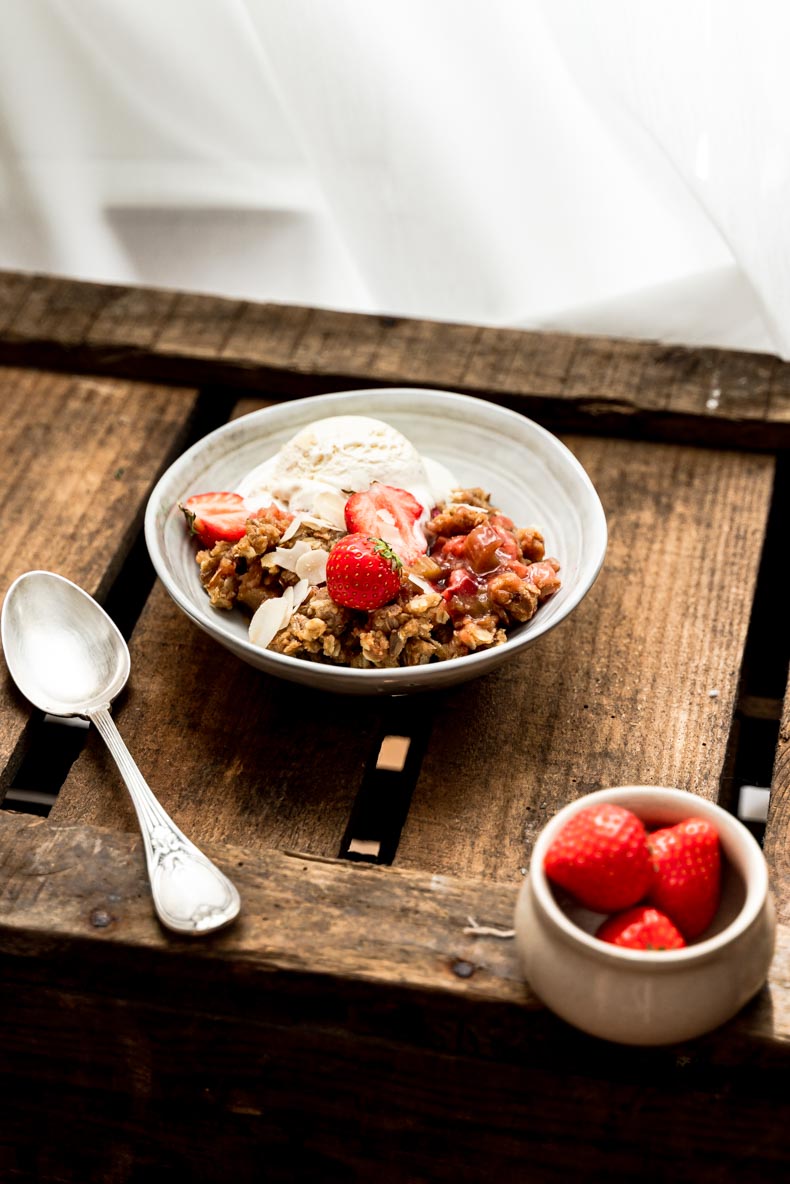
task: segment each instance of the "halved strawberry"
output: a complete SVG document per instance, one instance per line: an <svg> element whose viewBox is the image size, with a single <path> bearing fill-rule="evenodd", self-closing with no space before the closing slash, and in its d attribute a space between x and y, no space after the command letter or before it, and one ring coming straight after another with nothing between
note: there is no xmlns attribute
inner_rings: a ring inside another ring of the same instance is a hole
<svg viewBox="0 0 790 1184"><path fill-rule="evenodd" d="M211 547L218 541L236 541L244 536L246 523L250 513L242 497L238 493L224 491L202 493L191 496L178 506L184 514L191 533L196 535L205 546Z"/></svg>
<svg viewBox="0 0 790 1184"><path fill-rule="evenodd" d="M339 539L331 549L326 566L326 583L329 596L338 604L353 609L370 611L395 599L400 588L401 578L401 561L384 540L354 532Z"/></svg>
<svg viewBox="0 0 790 1184"><path fill-rule="evenodd" d="M414 496L405 490L375 482L369 489L352 494L345 505L345 521L349 533L359 533L386 541L406 565L410 564L420 555L427 552L427 542L419 522L424 509Z"/></svg>

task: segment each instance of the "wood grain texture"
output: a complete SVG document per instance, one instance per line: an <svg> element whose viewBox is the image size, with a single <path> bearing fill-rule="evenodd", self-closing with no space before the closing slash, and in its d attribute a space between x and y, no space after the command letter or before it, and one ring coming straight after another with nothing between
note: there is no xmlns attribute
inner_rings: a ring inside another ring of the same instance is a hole
<svg viewBox="0 0 790 1184"><path fill-rule="evenodd" d="M215 298L198 294L179 293L163 320L161 329L154 347L161 354L183 355L193 359L211 359L219 356L244 306L239 301L224 300L218 305Z"/></svg>
<svg viewBox="0 0 790 1184"><path fill-rule="evenodd" d="M746 419L762 419L766 416L775 369L766 356L745 354L721 350L710 350L701 358L694 370L674 385L667 408L672 412L704 415L707 410L717 414L737 414ZM748 400L743 398L748 391Z"/></svg>
<svg viewBox="0 0 790 1184"><path fill-rule="evenodd" d="M12 977L0 991L10 1037L1 1056L5 1122L0 1135L0 1170L8 1157L31 1166L30 1181L112 1184L170 1175L175 1179L213 1182L230 1174L239 1181L444 1181L607 1179L704 1181L781 1181L789 1170L785 1132L790 1110L779 1071L745 1065L729 1072L698 1047L673 1050L667 1055L621 1054L554 1034L555 1062L538 1048L501 1061L466 1032L457 1051L425 1050L408 1038L407 1029L464 1033L463 1017L448 1006L426 1015L421 1000L394 998L384 1016L400 1020L396 1038L385 1022L379 1031L358 1032L362 1021L375 1029L370 990L362 992L342 1013L314 1020L307 991L296 991L290 1007L268 982L241 1031L225 1010L198 1005L190 1012L160 990L152 999L129 999L120 1007L98 968L92 967L99 987L87 993L51 985L39 992L47 1012L30 1006L28 983ZM498 1016L484 1006L493 1027Z"/></svg>
<svg viewBox="0 0 790 1184"><path fill-rule="evenodd" d="M0 581L3 591L24 571L40 567L59 572L101 599L107 594L140 528L146 495L168 458L178 449L195 407L196 395L190 391L102 378L82 378L3 368L0 372L0 447L4 459L0 484L2 492L4 548L0 557ZM3 662L0 683L0 785L5 789L20 757L19 743L32 712L13 686Z"/></svg>
<svg viewBox="0 0 790 1184"><path fill-rule="evenodd" d="M335 1007L330 992L320 991L321 978L342 996L347 983L350 995L374 985L474 1003L515 1006L523 1025L534 1012L537 1027L550 1020L522 976L513 941L465 934L470 913L479 923L506 930L511 926L517 894L516 887L405 869L381 868L260 847L253 849L206 842L206 851L237 883L244 906L235 925L206 941L175 937L157 923L152 908L139 836L85 825L66 827L10 812L0 815L0 932L2 953L10 958L50 957L60 969L53 981L64 987L82 983L89 960L107 963L105 974L122 987L135 956L140 960L128 983L129 995L146 990L147 968L159 965L172 986L191 981L196 1000L212 998L218 985L240 990L238 1000L215 998L214 1005L243 1023L256 1007L255 984L278 974L294 975L291 990L317 991L312 1008L328 1017ZM767 1065L790 1036L790 928L780 927L777 949L765 992L726 1027L733 1044L720 1040L717 1054L724 1064L742 1039L767 1042L753 1051ZM436 1031L427 1043L456 1051L465 1034ZM512 1035L502 1040L495 1027L490 1033L491 1052L504 1059ZM377 1030L387 1032L386 1006L383 1002ZM30 965L31 973L43 980L46 968ZM517 1047L523 1051L532 1038L525 1032ZM412 1040L425 1040L425 1033L412 1032Z"/></svg>
<svg viewBox="0 0 790 1184"><path fill-rule="evenodd" d="M200 1017L200 1026L190 1029L185 1014L135 1005L120 1010L113 1002L52 993L51 1003L64 1014L64 1027L84 1029L77 1062L92 1053L80 1086L30 1080L39 1058L8 1057L16 1072L5 1078L4 1128L0 1135L0 1165L9 1180L43 1184L125 1184L164 1177L208 1184L230 1176L241 1184L315 1180L325 1184L376 1181L386 1184L504 1180L562 1184L569 1180L671 1180L689 1184L720 1184L735 1177L744 1184L781 1184L790 1168L785 1143L788 1111L779 1074L740 1073L724 1085L715 1069L685 1062L672 1069L649 1061L640 1067L651 1079L640 1082L636 1063L612 1080L601 1080L576 1066L562 1078L549 1067L528 1062L505 1066L469 1055L432 1056L380 1040L350 1045L345 1031L283 1030L267 1023L262 1011L241 1046L236 1032L215 1015ZM132 1031L150 1033L146 1058L136 1067L126 1044ZM111 1088L96 1086L102 1050L116 1056ZM25 1031L31 1025L18 1001L11 1012ZM111 1029L103 1043L96 1032L97 1012ZM70 1050L55 1039L52 1052L66 1060ZM174 1066L162 1052L168 1044L180 1059Z"/></svg>
<svg viewBox="0 0 790 1184"><path fill-rule="evenodd" d="M559 807L583 793L615 784L669 784L716 799L723 769L772 488L774 464L768 457L603 440L567 439L596 484L607 514L610 538L605 565L594 588L572 617L505 668L437 699L433 733L395 861L400 866L428 868L444 873L518 881L538 831Z"/></svg>
<svg viewBox="0 0 790 1184"><path fill-rule="evenodd" d="M284 1179L431 1181L576 1177L582 1162L596 1177L643 1179L645 1158L666 1178L720 1181L738 1163L740 1179L780 1180L789 1163L782 1124L790 1114L783 1078L790 1027L790 931L783 927L768 986L734 1020L706 1038L665 1049L620 1049L577 1033L540 1007L519 972L512 942L464 935L467 913L504 927L512 917L515 888L218 845L207 850L239 884L244 907L236 925L206 942L167 936L153 919L138 839L89 827L66 828L10 815L0 816L0 1077L6 1121L0 1129L0 1168L26 1169L30 1181L131 1181L166 1165L177 1178L215 1180L230 1166L237 1180Z"/></svg>
<svg viewBox="0 0 790 1184"><path fill-rule="evenodd" d="M110 289L111 296L103 301L102 306L85 335L85 341L110 350L116 347L116 364L122 359L124 349L142 349L151 348L160 336L164 324L170 320L179 294L174 291L146 288L130 288L119 286Z"/></svg>
<svg viewBox="0 0 790 1184"><path fill-rule="evenodd" d="M0 273L0 361L192 384L245 387L281 398L370 385L425 385L477 394L512 405L555 428L770 449L790 445L790 365L773 356L713 349L691 349L648 342L556 334L237 301L218 297Z"/></svg>
<svg viewBox="0 0 790 1184"><path fill-rule="evenodd" d="M374 699L349 704L345 697L309 691L267 676L229 654L198 629L173 604L160 584L156 586L130 640L132 671L128 691L114 713L121 732L153 790L181 828L198 843L222 841L251 846L281 846L334 857L338 855L351 808L369 759L374 760L386 725L387 703ZM97 735L91 734L86 748L71 769L50 814L59 823L87 822L134 831L138 826L124 787Z"/></svg>
<svg viewBox="0 0 790 1184"><path fill-rule="evenodd" d="M71 280L50 276L36 276L25 290L15 316L6 323L6 331L11 337L37 339L56 345L69 346L74 342L84 340L94 322L106 303L107 293L100 284L75 285Z"/></svg>
<svg viewBox="0 0 790 1184"><path fill-rule="evenodd" d="M17 316L26 296L36 280L35 276L31 274L0 271L0 333L4 332L8 325L12 323Z"/></svg>

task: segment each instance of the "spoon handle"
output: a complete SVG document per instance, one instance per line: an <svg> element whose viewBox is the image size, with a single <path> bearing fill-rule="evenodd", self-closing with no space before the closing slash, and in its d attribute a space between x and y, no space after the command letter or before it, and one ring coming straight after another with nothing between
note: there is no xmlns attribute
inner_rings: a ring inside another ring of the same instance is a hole
<svg viewBox="0 0 790 1184"><path fill-rule="evenodd" d="M111 752L130 794L142 831L154 905L160 920L164 926L178 933L197 934L211 932L233 921L240 910L240 899L236 888L215 865L186 838L159 803L134 762L107 708L101 707L88 713Z"/></svg>

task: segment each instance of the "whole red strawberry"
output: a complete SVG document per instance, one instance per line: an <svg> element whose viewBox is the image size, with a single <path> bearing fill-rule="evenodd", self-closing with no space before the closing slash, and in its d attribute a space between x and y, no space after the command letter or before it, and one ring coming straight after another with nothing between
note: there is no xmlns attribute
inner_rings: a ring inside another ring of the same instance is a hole
<svg viewBox="0 0 790 1184"><path fill-rule="evenodd" d="M650 903L670 916L688 941L704 932L713 920L719 904L721 885L721 862L719 837L713 825L702 818L690 817L672 827L658 830L649 835L649 846L655 874L648 898Z"/></svg>
<svg viewBox="0 0 790 1184"><path fill-rule="evenodd" d="M326 567L326 582L329 595L336 603L352 609L372 610L390 602L397 596L401 581L401 561L386 542L379 538L372 538L360 533L354 533L345 536L336 542L329 554Z"/></svg>
<svg viewBox="0 0 790 1184"><path fill-rule="evenodd" d="M376 482L366 490L352 494L346 503L344 513L348 532L361 533L386 540L404 563L410 564L427 550L427 543L419 521L424 509L414 496L406 490Z"/></svg>
<svg viewBox="0 0 790 1184"><path fill-rule="evenodd" d="M647 950L666 950L684 948L686 943L681 933L667 916L656 909L645 906L638 906L615 915L604 922L595 933L599 939L622 947Z"/></svg>
<svg viewBox="0 0 790 1184"><path fill-rule="evenodd" d="M545 858L545 872L549 879L569 892L585 907L601 912L613 912L628 908L644 898L652 880L652 870L644 825L632 812L613 803L604 802L581 809L571 817L550 845Z"/></svg>

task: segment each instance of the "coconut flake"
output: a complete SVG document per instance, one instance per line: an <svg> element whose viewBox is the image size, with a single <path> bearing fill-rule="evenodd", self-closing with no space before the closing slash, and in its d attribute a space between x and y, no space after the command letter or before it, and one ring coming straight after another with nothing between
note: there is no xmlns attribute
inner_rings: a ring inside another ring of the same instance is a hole
<svg viewBox="0 0 790 1184"><path fill-rule="evenodd" d="M295 514L292 520L280 538L281 543L288 541L296 534L303 522L303 516L299 514Z"/></svg>
<svg viewBox="0 0 790 1184"><path fill-rule="evenodd" d="M277 547L266 555L267 560L271 555L271 559L265 566L270 566L274 565L297 574L297 565L300 558L307 552L312 550L310 542L303 539L295 541L292 546L287 548Z"/></svg>
<svg viewBox="0 0 790 1184"><path fill-rule="evenodd" d="M306 598L310 590L310 583L306 578L302 578L292 589L293 595L293 601L291 615L299 608Z"/></svg>
<svg viewBox="0 0 790 1184"><path fill-rule="evenodd" d="M310 585L307 579L301 579L297 584L286 588L281 597L269 598L260 605L251 619L249 627L249 638L252 643L261 648L268 648L275 636L287 626L297 608L304 602L310 591Z"/></svg>
<svg viewBox="0 0 790 1184"><path fill-rule="evenodd" d="M312 508L317 516L335 529L345 531L346 527L345 518L345 506L347 499L342 493L333 491L322 491L316 495L313 501Z"/></svg>
<svg viewBox="0 0 790 1184"><path fill-rule="evenodd" d="M341 528L337 527L334 522L328 519L305 513L301 514L303 523L307 525L311 525L317 528L325 530L328 528L335 530L340 529L346 531L345 522Z"/></svg>
<svg viewBox="0 0 790 1184"><path fill-rule="evenodd" d="M286 626L292 614L294 599L294 589L288 586L281 597L269 598L262 603L252 617L249 627L249 639L253 644L262 648L267 648L277 633Z"/></svg>
<svg viewBox="0 0 790 1184"><path fill-rule="evenodd" d="M295 567L295 574L307 581L311 586L326 583L326 571L328 556L328 552L322 549L312 549L300 556Z"/></svg>

